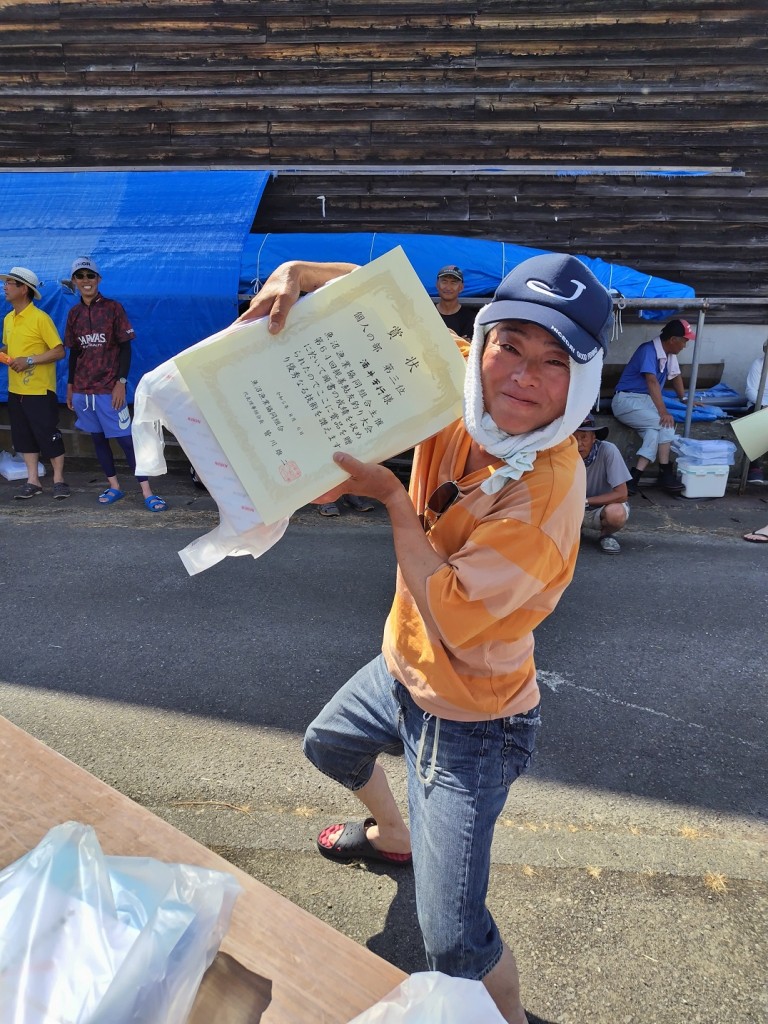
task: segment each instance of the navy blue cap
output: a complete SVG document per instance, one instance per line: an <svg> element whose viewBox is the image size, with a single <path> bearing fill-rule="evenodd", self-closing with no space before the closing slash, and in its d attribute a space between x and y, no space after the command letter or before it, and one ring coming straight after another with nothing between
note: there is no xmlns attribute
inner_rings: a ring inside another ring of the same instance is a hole
<svg viewBox="0 0 768 1024"><path fill-rule="evenodd" d="M498 287L490 304L477 318L478 324L487 325L510 319L532 322L546 329L577 362L588 363L600 350L607 351L613 324L612 300L608 291L585 265L574 256L554 253L533 257L521 263L505 277Z"/></svg>

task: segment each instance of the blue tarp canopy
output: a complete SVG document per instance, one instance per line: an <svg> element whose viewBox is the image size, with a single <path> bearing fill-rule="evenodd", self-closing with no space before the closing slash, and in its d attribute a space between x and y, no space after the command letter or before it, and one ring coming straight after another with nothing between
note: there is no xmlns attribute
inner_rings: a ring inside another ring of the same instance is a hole
<svg viewBox="0 0 768 1024"><path fill-rule="evenodd" d="M247 240L242 262L241 293L252 294L278 264L291 259L352 262L363 265L398 245L402 246L425 288L435 297L437 272L444 265L455 264L462 268L464 275L464 296L490 296L504 276L525 259L550 250L523 247L512 243L441 235L370 233L327 234L251 234ZM626 267L579 254L579 259L592 270L601 283L626 298L692 298L696 294L690 286L645 274ZM670 312L654 310L641 311L640 315L653 320L669 318Z"/></svg>
<svg viewBox="0 0 768 1024"><path fill-rule="evenodd" d="M5 273L14 265L32 269L43 282L41 306L53 319L62 337L68 311L78 298L62 286L76 257L90 255L102 270L101 293L122 302L135 329L128 399L141 375L201 339L227 326L237 315L238 284L243 247L269 175L262 171L189 171L0 172L0 272ZM66 399L66 359L57 365L59 400ZM0 400L7 399L7 369L0 365Z"/></svg>
<svg viewBox="0 0 768 1024"><path fill-rule="evenodd" d="M238 295L251 294L276 266L289 259L330 260L363 264L401 244L428 292L434 296L437 270L449 262L463 267L465 278L464 296L490 296L504 275L524 259L546 251L503 242L439 235L380 233L248 234L269 175L261 171L174 171L0 172L0 204L4 214L0 230L0 273L18 265L32 269L43 282L40 306L51 315L62 336L68 312L78 298L62 285L76 256L91 256L102 270L101 292L122 302L136 331L128 393L129 402L141 375L199 340L227 326L236 316ZM695 296L690 287L585 256L578 256L606 286L629 298L687 298ZM65 399L67 363L57 363L58 399ZM7 369L0 364L0 401L7 398ZM651 319L665 319L665 311L641 313Z"/></svg>

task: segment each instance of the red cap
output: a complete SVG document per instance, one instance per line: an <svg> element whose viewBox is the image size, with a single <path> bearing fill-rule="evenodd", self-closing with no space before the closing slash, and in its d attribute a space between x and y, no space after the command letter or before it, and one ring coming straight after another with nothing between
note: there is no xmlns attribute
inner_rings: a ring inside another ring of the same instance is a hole
<svg viewBox="0 0 768 1024"><path fill-rule="evenodd" d="M695 339L696 335L691 325L687 320L681 319L674 319L667 323L661 332L660 336L662 341L673 338L683 338L687 341Z"/></svg>

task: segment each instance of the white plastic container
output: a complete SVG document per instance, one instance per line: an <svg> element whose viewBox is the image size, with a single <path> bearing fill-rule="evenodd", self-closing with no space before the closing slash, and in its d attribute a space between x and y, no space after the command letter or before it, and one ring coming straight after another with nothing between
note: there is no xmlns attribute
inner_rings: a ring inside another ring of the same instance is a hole
<svg viewBox="0 0 768 1024"><path fill-rule="evenodd" d="M27 475L26 465L21 454L12 454L4 451L0 451L0 475L9 481L27 480ZM40 477L44 476L46 471L43 464L39 461L38 466L38 472Z"/></svg>
<svg viewBox="0 0 768 1024"><path fill-rule="evenodd" d="M711 498L724 496L730 468L726 465L699 465L678 458L677 465L684 488L684 497L689 498L706 497Z"/></svg>
<svg viewBox="0 0 768 1024"><path fill-rule="evenodd" d="M684 461L690 465L706 466L721 465L734 465L737 448L734 443L723 439L701 440L676 436L671 443L671 449L678 457L678 461Z"/></svg>

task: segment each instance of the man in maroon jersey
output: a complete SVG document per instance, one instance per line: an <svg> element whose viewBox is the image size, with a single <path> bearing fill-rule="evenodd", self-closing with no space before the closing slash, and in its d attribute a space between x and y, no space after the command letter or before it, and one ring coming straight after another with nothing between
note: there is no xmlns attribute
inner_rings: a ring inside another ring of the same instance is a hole
<svg viewBox="0 0 768 1024"><path fill-rule="evenodd" d="M101 275L95 262L90 257L80 257L72 264L71 279L80 295L80 302L69 311L65 332L64 343L69 352L69 369L67 395L67 406L77 414L76 427L91 434L97 458L106 476L108 486L98 497L100 504L112 504L126 495L119 487L110 441L113 437L123 450L131 472L135 473L136 463L131 432L131 420L126 401L126 387L131 358L131 343L134 337L134 331L121 304L102 295L99 290ZM165 500L153 494L147 478L137 477L147 509L153 512L162 512L168 507Z"/></svg>

